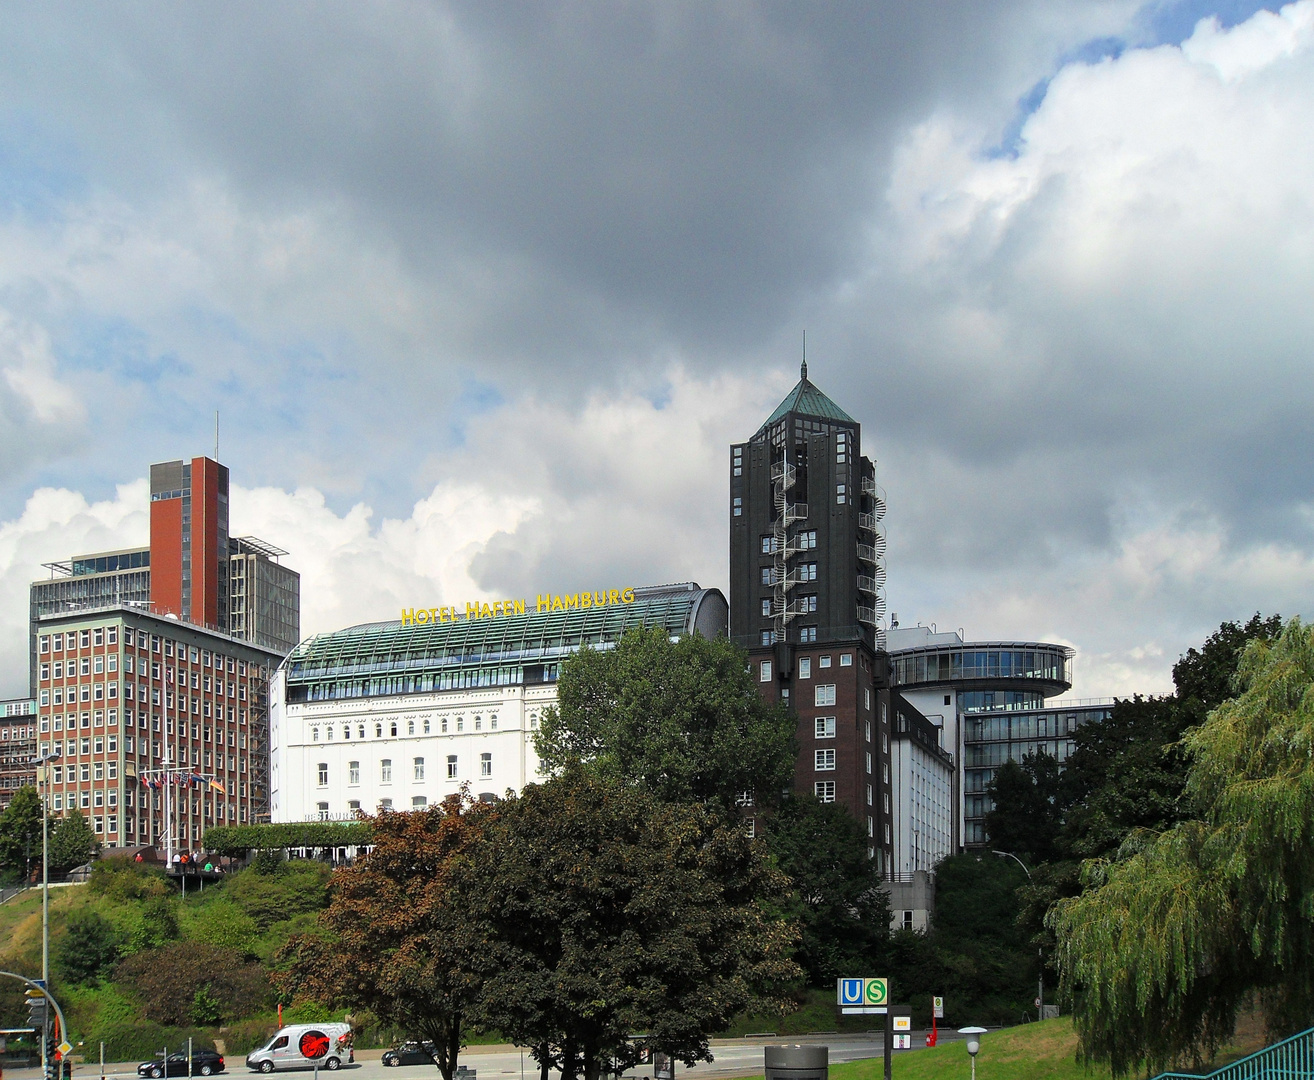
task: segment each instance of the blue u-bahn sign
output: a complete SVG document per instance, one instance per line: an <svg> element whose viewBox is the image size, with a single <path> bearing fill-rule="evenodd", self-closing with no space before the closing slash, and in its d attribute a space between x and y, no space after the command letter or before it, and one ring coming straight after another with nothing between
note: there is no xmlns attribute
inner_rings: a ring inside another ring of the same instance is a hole
<svg viewBox="0 0 1314 1080"><path fill-rule="evenodd" d="M842 1012L885 1012L889 999L887 978L872 978L838 978L837 983L837 1005Z"/></svg>

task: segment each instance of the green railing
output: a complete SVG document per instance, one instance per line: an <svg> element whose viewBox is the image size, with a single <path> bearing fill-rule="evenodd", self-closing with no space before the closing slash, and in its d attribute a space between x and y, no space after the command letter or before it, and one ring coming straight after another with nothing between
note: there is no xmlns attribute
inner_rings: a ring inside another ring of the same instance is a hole
<svg viewBox="0 0 1314 1080"><path fill-rule="evenodd" d="M1314 1027L1207 1074L1172 1072L1161 1073L1153 1080L1306 1080L1314 1076Z"/></svg>

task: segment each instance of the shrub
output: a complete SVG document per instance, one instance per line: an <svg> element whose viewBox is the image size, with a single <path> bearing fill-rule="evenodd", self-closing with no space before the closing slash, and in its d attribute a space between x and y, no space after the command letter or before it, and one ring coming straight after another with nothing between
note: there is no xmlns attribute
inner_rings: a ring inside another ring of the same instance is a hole
<svg viewBox="0 0 1314 1080"><path fill-rule="evenodd" d="M145 1016L156 1023L179 1025L192 1021L198 991L203 991L216 1002L219 1020L245 1016L272 1001L272 990L265 974L258 965L246 962L235 963L230 950L198 942L179 943L159 948L146 950L121 962L116 970L115 980L128 987L143 1001Z"/></svg>
<svg viewBox="0 0 1314 1080"><path fill-rule="evenodd" d="M93 894L106 896L117 901L144 900L148 898L167 895L172 892L163 869L144 863L138 864L125 855L98 859L93 865L87 889Z"/></svg>
<svg viewBox="0 0 1314 1080"><path fill-rule="evenodd" d="M64 933L56 939L54 951L56 967L68 982L95 985L109 970L121 955L121 938L112 925L94 910L84 908L73 912L68 919Z"/></svg>

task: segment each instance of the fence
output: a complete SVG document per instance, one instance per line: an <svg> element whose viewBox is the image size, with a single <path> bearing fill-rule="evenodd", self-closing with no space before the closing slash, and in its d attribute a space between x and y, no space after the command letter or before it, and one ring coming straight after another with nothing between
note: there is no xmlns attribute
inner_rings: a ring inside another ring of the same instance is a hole
<svg viewBox="0 0 1314 1080"><path fill-rule="evenodd" d="M1207 1074L1165 1072L1158 1075L1154 1080L1298 1080L1306 1080L1314 1075L1314 1027Z"/></svg>

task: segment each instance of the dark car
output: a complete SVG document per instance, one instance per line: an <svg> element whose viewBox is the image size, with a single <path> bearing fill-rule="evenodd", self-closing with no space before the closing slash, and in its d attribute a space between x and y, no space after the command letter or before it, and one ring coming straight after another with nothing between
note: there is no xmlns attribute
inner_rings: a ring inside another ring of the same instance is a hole
<svg viewBox="0 0 1314 1080"><path fill-rule="evenodd" d="M168 1055L167 1064L167 1075L165 1062L162 1056L150 1062L141 1063L137 1068L138 1076L155 1078L188 1076L188 1060L185 1051ZM213 1050L205 1049L195 1049L192 1054L191 1076L207 1076L225 1071L224 1057Z"/></svg>
<svg viewBox="0 0 1314 1080"><path fill-rule="evenodd" d="M383 1065L393 1067L416 1064L433 1065L437 1061L435 1045L429 1040L422 1041L411 1040L402 1043L395 1047L384 1052L381 1058Z"/></svg>

